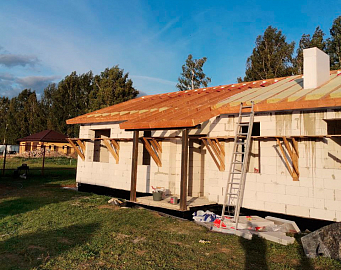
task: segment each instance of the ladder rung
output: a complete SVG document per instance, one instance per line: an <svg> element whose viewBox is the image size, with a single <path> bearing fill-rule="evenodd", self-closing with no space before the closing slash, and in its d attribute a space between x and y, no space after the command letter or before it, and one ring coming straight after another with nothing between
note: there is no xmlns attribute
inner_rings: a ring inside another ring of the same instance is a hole
<svg viewBox="0 0 341 270"><path fill-rule="evenodd" d="M246 152L235 152L232 154L244 154Z"/></svg>
<svg viewBox="0 0 341 270"><path fill-rule="evenodd" d="M240 123L239 126L249 126L249 123Z"/></svg>
<svg viewBox="0 0 341 270"><path fill-rule="evenodd" d="M252 106L248 105L246 106L242 106L242 109L247 108L252 108Z"/></svg>
<svg viewBox="0 0 341 270"><path fill-rule="evenodd" d="M231 172L231 174L241 174L243 172Z"/></svg>
<svg viewBox="0 0 341 270"><path fill-rule="evenodd" d="M238 133L238 135L242 135L246 136L248 133Z"/></svg>
<svg viewBox="0 0 341 270"><path fill-rule="evenodd" d="M243 164L243 162L242 161L238 161L236 162L232 162L232 164Z"/></svg>
<svg viewBox="0 0 341 270"><path fill-rule="evenodd" d="M241 142L236 142L236 144L247 144L243 141Z"/></svg>
<svg viewBox="0 0 341 270"><path fill-rule="evenodd" d="M227 184L229 185L240 185L240 183L231 182L229 183Z"/></svg>
<svg viewBox="0 0 341 270"><path fill-rule="evenodd" d="M227 193L227 195L234 195L238 196L238 193Z"/></svg>

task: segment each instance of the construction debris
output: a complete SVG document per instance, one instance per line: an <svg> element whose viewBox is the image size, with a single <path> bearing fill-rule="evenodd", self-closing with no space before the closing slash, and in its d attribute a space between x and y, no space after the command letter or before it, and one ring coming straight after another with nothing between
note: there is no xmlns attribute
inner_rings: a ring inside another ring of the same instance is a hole
<svg viewBox="0 0 341 270"><path fill-rule="evenodd" d="M334 223L323 227L301 238L301 240L306 256L310 258L314 258L318 256L329 257L333 259L341 260L341 244L340 246L341 238L341 223Z"/></svg>
<svg viewBox="0 0 341 270"><path fill-rule="evenodd" d="M109 200L108 203L116 206L123 207L126 205L125 201L120 199L114 198L113 198Z"/></svg>
<svg viewBox="0 0 341 270"><path fill-rule="evenodd" d="M205 211L200 210L192 214L193 218L196 223L207 228L212 231L217 232L237 235L246 239L251 240L253 235L256 235L267 240L275 242L284 245L293 244L296 238L287 236L286 233L290 232L299 233L300 231L295 222L291 221L268 216L265 219L258 216L239 216L238 228L236 228L236 223L233 222L232 217L225 215L223 221L220 216L210 211Z"/></svg>

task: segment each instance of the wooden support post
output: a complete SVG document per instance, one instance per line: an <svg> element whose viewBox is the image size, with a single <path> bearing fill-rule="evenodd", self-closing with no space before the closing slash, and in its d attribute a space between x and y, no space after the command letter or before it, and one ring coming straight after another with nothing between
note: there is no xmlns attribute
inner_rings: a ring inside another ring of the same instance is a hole
<svg viewBox="0 0 341 270"><path fill-rule="evenodd" d="M3 161L3 169L2 174L4 177L5 173L6 162L7 148L7 144L5 144L4 156Z"/></svg>
<svg viewBox="0 0 341 270"><path fill-rule="evenodd" d="M45 146L43 143L42 148L43 146L43 152L42 167L42 172L41 172L44 177L44 172L45 158Z"/></svg>
<svg viewBox="0 0 341 270"><path fill-rule="evenodd" d="M182 132L182 146L181 167L181 174L180 195L180 210L182 211L186 211L187 209L187 182L188 174L187 176L188 164L188 148L189 144L188 137L188 129L184 129Z"/></svg>
<svg viewBox="0 0 341 270"><path fill-rule="evenodd" d="M137 172L138 154L138 148L139 132L138 130L134 130L133 137L133 141L132 160L131 181L130 196L130 201L136 202L136 192L137 176Z"/></svg>

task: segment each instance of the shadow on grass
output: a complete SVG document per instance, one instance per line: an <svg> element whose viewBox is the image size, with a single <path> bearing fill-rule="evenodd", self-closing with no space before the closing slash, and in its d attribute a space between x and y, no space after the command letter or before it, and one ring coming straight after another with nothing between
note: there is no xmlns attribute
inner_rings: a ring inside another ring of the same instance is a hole
<svg viewBox="0 0 341 270"><path fill-rule="evenodd" d="M2 270L17 269L31 269L40 265L43 265L50 260L64 253L74 247L79 246L89 241L99 225L98 223L89 223L91 224L79 225L75 225L63 228L40 232L27 234L20 236L16 236L0 243L0 266ZM84 254L85 257L88 254Z"/></svg>
<svg viewBox="0 0 341 270"><path fill-rule="evenodd" d="M56 172L51 172L43 177L38 175L34 175L30 178L26 179L14 180L11 178L2 178L3 181L0 181L0 199L5 199L0 204L0 219L9 216L28 212L52 203L68 201L71 197L66 195L64 190L59 189L59 185L66 184L75 183L74 173L55 171ZM51 186L46 185L52 182L58 184Z"/></svg>
<svg viewBox="0 0 341 270"><path fill-rule="evenodd" d="M295 233L295 238L298 244L297 247L297 252L299 256L299 265L295 268L298 270L304 269L306 270L310 270L314 269L313 265L311 264L311 260L306 256L302 245L301 239L302 235L296 234Z"/></svg>
<svg viewBox="0 0 341 270"><path fill-rule="evenodd" d="M267 252L267 247L266 240L259 237L253 236L252 240L248 240L241 237L239 237L239 242L243 248L245 252L245 264L244 269L247 270L251 270L260 269L265 270L269 269L267 264L267 260L266 256Z"/></svg>

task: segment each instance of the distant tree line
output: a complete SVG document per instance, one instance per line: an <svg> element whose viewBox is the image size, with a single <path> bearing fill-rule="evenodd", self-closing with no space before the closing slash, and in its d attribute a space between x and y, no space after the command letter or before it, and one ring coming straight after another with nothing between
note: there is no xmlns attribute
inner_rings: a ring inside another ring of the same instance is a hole
<svg viewBox="0 0 341 270"><path fill-rule="evenodd" d="M300 40L295 57L294 54L295 42L288 43L285 36L281 31L271 26L266 29L263 35L259 35L256 39L255 46L251 55L247 60L245 74L244 78L237 78L238 82L260 80L302 74L303 72L303 49L316 47L330 55L330 65L332 70L341 69L341 15L335 19L330 30L330 38L324 39L325 34L318 25L312 36L309 34L303 34Z"/></svg>
<svg viewBox="0 0 341 270"><path fill-rule="evenodd" d="M37 98L37 93L29 89L25 89L15 97L11 98L5 97L0 97L0 145L5 137L8 144L16 144L17 139L48 129L54 130L62 133L70 137L78 137L79 125L67 125L66 120L86 113L135 98L140 93L133 86L132 80L128 78L128 73L124 73L124 70L115 65L114 67L105 69L100 75L93 75L92 71L82 74L78 74L74 72L67 76L57 84L51 84L46 87L40 99Z"/></svg>

